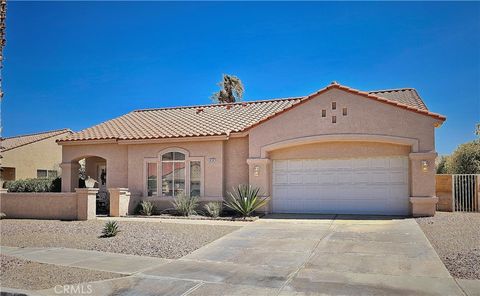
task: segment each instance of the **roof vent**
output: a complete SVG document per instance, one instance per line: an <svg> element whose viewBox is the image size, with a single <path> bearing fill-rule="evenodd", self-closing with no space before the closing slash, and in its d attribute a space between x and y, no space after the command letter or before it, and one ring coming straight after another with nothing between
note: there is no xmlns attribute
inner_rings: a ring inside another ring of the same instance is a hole
<svg viewBox="0 0 480 296"><path fill-rule="evenodd" d="M226 109L229 110L231 109L231 105L226 105Z"/></svg>
<svg viewBox="0 0 480 296"><path fill-rule="evenodd" d="M333 81L332 80L331 85L338 85L338 82L337 81Z"/></svg>
<svg viewBox="0 0 480 296"><path fill-rule="evenodd" d="M247 103L243 102L242 101L242 106L245 107L247 106Z"/></svg>
<svg viewBox="0 0 480 296"><path fill-rule="evenodd" d="M204 111L204 109L202 108L197 108L196 110L196 114L198 114Z"/></svg>

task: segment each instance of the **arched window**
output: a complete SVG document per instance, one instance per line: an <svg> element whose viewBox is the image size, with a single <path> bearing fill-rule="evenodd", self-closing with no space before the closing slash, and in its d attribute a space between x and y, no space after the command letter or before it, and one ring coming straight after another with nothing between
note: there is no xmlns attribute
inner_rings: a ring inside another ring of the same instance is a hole
<svg viewBox="0 0 480 296"><path fill-rule="evenodd" d="M203 195L203 157L189 157L188 151L178 148L170 148L160 152L157 158L145 158L145 192L146 196L150 196L173 197L181 195L194 196L199 196Z"/></svg>
<svg viewBox="0 0 480 296"><path fill-rule="evenodd" d="M177 196L185 194L186 170L185 159L185 154L178 152L166 152L161 157L162 183L162 196Z"/></svg>

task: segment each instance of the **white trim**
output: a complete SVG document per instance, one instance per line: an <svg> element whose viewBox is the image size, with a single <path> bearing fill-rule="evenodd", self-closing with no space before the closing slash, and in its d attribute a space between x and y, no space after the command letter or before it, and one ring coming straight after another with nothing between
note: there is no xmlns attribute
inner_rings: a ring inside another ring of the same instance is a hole
<svg viewBox="0 0 480 296"><path fill-rule="evenodd" d="M150 163L156 163L157 165L157 196L158 194L158 184L159 184L158 180L159 178L158 158L154 157L148 157L143 159L143 195L147 197L148 197L148 192L147 188L148 184L147 179L147 164Z"/></svg>
<svg viewBox="0 0 480 296"><path fill-rule="evenodd" d="M179 163L181 162L185 164L185 170L184 168L185 178L185 195L190 197L190 166L191 161L199 161L201 166L200 187L200 197L204 197L205 193L205 157L189 157L190 154L188 150L178 147L169 147L158 152L156 157L148 157L144 158L143 163L143 196L150 198L158 198L164 200L174 199L170 196L164 196L162 190L162 163L165 162ZM157 163L157 196L148 196L147 185L147 163ZM173 161L162 161L162 155L171 152L179 152L185 154L185 160Z"/></svg>
<svg viewBox="0 0 480 296"><path fill-rule="evenodd" d="M162 158L162 155L167 153L174 152L179 152L184 154L186 159L188 158L190 154L188 150L178 147L170 147L162 150L157 153L157 156L161 162Z"/></svg>

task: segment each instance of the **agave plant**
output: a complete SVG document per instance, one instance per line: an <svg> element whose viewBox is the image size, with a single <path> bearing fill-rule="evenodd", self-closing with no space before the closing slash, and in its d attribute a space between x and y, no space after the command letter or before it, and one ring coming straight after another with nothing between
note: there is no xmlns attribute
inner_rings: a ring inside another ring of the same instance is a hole
<svg viewBox="0 0 480 296"><path fill-rule="evenodd" d="M249 185L240 185L235 188L233 192L228 192L229 198L224 202L225 206L229 208L238 213L244 217L250 216L253 212L262 207L266 205L268 201L268 197L263 197L259 196L259 188L253 187Z"/></svg>
<svg viewBox="0 0 480 296"><path fill-rule="evenodd" d="M205 204L204 208L208 215L214 218L215 218L219 217L222 211L222 203L220 202L210 202L206 204Z"/></svg>
<svg viewBox="0 0 480 296"><path fill-rule="evenodd" d="M154 210L154 206L152 202L148 201L142 201L140 204L140 214L143 215L147 216L151 216Z"/></svg>
<svg viewBox="0 0 480 296"><path fill-rule="evenodd" d="M184 216L188 216L197 214L196 209L198 205L198 197L192 196L193 197L188 197L184 195L179 195L179 196L173 198L172 204L176 212L180 215Z"/></svg>
<svg viewBox="0 0 480 296"><path fill-rule="evenodd" d="M115 236L120 232L119 227L116 221L107 221L104 226L103 230L102 231L102 237L111 237Z"/></svg>

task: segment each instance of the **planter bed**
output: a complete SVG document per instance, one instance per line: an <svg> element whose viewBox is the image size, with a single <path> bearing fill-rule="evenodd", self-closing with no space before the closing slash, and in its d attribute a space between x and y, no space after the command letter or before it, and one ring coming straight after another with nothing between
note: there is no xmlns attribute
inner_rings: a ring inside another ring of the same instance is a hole
<svg viewBox="0 0 480 296"><path fill-rule="evenodd" d="M130 215L126 217L130 217L139 218L150 218L173 219L196 220L207 220L230 221L241 221L252 222L257 220L264 215L257 216L247 217L246 218L233 216L223 216L215 218L206 216L198 215L185 216L181 216L170 214L162 214L160 215L153 215L149 216L141 215Z"/></svg>
<svg viewBox="0 0 480 296"><path fill-rule="evenodd" d="M463 279L480 279L480 213L465 213L457 212L453 213L443 212L437 212L434 217L418 218L416 220L449 271L453 277Z"/></svg>
<svg viewBox="0 0 480 296"><path fill-rule="evenodd" d="M174 259L180 258L209 243L227 234L240 228L236 226L216 225L200 225L180 223L157 223L133 221L118 221L120 231L115 237L107 238L100 238L105 221L97 220L79 221L10 219L0 219L1 245L20 247L61 247L91 250Z"/></svg>

